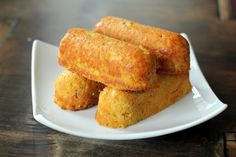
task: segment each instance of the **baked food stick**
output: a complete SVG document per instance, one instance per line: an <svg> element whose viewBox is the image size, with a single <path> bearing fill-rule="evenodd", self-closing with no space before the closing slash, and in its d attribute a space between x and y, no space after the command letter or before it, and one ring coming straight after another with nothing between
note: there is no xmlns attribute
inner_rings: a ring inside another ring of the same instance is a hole
<svg viewBox="0 0 236 157"><path fill-rule="evenodd" d="M85 109L95 105L98 103L98 97L100 92L104 87L105 86L101 84L87 79L69 71L65 71L61 73L60 73L54 83L55 92L54 97L54 102L63 109L75 111Z"/></svg>
<svg viewBox="0 0 236 157"><path fill-rule="evenodd" d="M156 70L156 57L148 52L145 48L112 38L106 36L98 33L94 33L85 29L73 28L69 30L61 41L60 44L58 59L59 64L63 66L69 70L75 72L80 75L88 79L103 83L108 86L121 90L125 90L138 91L150 89L155 87L157 83L156 81L157 77Z"/></svg>
<svg viewBox="0 0 236 157"><path fill-rule="evenodd" d="M180 34L162 29L140 24L136 22L110 16L108 16L101 19L95 26L93 30L96 32L121 40L132 43L137 45L141 45L157 56L158 56L160 65L158 72L168 74L183 74L188 72L190 68L189 53L189 44Z"/></svg>
<svg viewBox="0 0 236 157"><path fill-rule="evenodd" d="M104 89L99 96L98 108L96 114L96 119L99 124L105 126L113 128L124 128L131 125L136 123L159 112L174 103L188 93L191 89L191 85L189 81L189 77L188 74L176 75L167 75L161 74L163 75L159 75L159 86L158 88L143 92L136 92L122 91L106 87Z"/></svg>

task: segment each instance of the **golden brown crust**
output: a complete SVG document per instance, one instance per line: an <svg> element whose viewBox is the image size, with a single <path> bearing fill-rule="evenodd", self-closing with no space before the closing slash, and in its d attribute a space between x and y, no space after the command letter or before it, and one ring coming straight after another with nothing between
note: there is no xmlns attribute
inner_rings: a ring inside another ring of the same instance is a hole
<svg viewBox="0 0 236 157"><path fill-rule="evenodd" d="M170 105L174 103L188 93L191 89L191 85L189 81L189 77L188 74L176 75L171 75L161 74L158 80L159 84L158 88L143 92L135 92L121 91L107 87L106 86L99 96L98 108L96 114L96 119L99 124L105 126L115 128L123 128L136 123L166 108Z"/></svg>
<svg viewBox="0 0 236 157"><path fill-rule="evenodd" d="M85 109L95 105L98 103L98 97L100 92L104 87L105 86L101 84L87 79L69 71L65 71L61 73L60 73L57 78L54 84L55 92L54 98L54 102L63 109L75 111Z"/></svg>
<svg viewBox="0 0 236 157"><path fill-rule="evenodd" d="M111 87L122 90L145 90L156 87L156 80L157 76L156 71L156 60L155 56L151 54L145 49L129 43L111 38L101 34L88 31L84 29L76 28L71 28L67 33L61 41L58 59L59 64L69 69L70 70L79 74L82 76L95 81L101 82Z"/></svg>
<svg viewBox="0 0 236 157"><path fill-rule="evenodd" d="M156 54L160 60L158 61L161 63L160 70L157 71L161 73L172 74L179 74L188 73L190 68L189 53L189 47L188 43L180 34L172 32L162 29L152 27L145 25L140 24L136 22L123 19L109 16L103 18L95 25L94 30L96 32L121 40L132 43L137 45L141 45L147 49L152 53Z"/></svg>

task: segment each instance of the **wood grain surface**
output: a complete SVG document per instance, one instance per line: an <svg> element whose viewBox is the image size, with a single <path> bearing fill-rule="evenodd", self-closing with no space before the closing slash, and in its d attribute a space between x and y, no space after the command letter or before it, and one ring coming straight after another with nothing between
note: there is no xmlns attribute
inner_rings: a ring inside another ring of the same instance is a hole
<svg viewBox="0 0 236 157"><path fill-rule="evenodd" d="M232 20L220 20L217 11L217 0L181 0L177 1L155 0L72 0L65 1L51 0L1 0L0 3L0 156L86 156L143 156L182 157L216 157L229 156L235 153L235 144L229 139L236 130L236 32L236 21ZM188 34L193 45L200 65L205 76L216 95L225 103L229 105L228 109L218 116L202 124L187 130L165 136L139 140L118 141L96 140L73 136L58 132L44 126L33 119L32 110L30 77L31 53L32 40L37 39L57 45L68 28L78 26L86 28L92 28L93 24L100 18L107 15L112 15L134 20L150 25L167 29L178 32L184 32Z"/></svg>

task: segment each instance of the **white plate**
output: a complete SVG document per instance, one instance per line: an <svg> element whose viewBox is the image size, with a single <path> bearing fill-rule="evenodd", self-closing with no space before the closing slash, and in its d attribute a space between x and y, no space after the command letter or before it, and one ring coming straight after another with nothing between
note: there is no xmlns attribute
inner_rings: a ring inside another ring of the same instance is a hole
<svg viewBox="0 0 236 157"><path fill-rule="evenodd" d="M102 139L122 140L133 139L138 139L164 135L168 134L189 128L204 122L214 117L226 109L227 105L222 103L216 96L209 86L199 67L192 48L190 53L191 63L190 79L193 86L192 92L187 95L173 105L149 118L127 128L123 129L112 129L101 126L96 122L95 117L96 107L95 107L82 111L73 112L60 109L53 101L53 93L54 95L53 83L58 74L65 69L58 66L57 59L58 48L52 45L37 40L33 42L32 55L32 93L33 115L37 121L53 129L66 133L78 136L91 138ZM187 34L181 34L186 38L187 38Z"/></svg>

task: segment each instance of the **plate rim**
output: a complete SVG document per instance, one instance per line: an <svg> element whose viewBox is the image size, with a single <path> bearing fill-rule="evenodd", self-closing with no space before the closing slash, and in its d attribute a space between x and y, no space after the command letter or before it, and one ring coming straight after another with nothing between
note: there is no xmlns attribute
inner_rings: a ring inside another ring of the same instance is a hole
<svg viewBox="0 0 236 157"><path fill-rule="evenodd" d="M186 33L181 33L181 35L185 37L188 41L193 53L193 56L196 61L199 72L202 76L204 80L216 98L217 99L216 103L219 103L221 106L217 109L206 115L188 123L172 127L159 130L141 132L137 133L130 133L122 134L118 133L114 134L111 133L107 134L98 134L100 135L88 133L81 131L74 131L60 126L49 120L43 116L42 111L40 113L40 108L38 108L37 100L36 81L36 76L35 78L36 72L36 67L37 63L36 59L38 54L36 53L37 49L40 44L45 44L50 45L56 47L56 46L47 43L39 40L35 40L34 39L32 48L31 67L31 88L32 100L33 116L35 120L44 125L52 129L65 133L72 135L89 138L93 139L114 140L124 140L141 139L153 137L156 137L173 133L190 128L197 125L209 120L210 119L216 116L222 112L227 108L227 104L224 104L215 94L213 90L212 90L203 74L199 65L196 58L195 54L188 37Z"/></svg>
<svg viewBox="0 0 236 157"><path fill-rule="evenodd" d="M223 105L217 110L216 110L210 114L209 114L194 121L181 125L165 129L159 130L142 132L138 133L134 133L118 134L120 133L114 134L101 134L98 136L96 136L96 134L87 133L78 131L72 131L66 128L64 128L46 119L42 114L37 114L32 116L37 120L37 121L46 126L53 129L63 133L66 133L71 135L89 138L94 139L113 140L124 140L143 139L152 137L156 137L173 133L187 129L202 123L216 116L227 108L227 105Z"/></svg>

